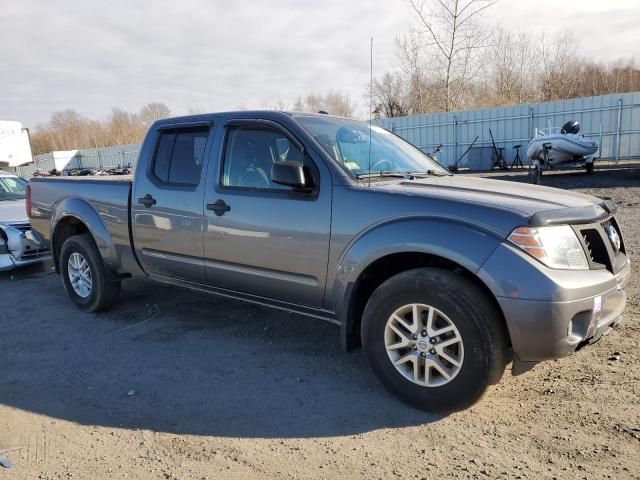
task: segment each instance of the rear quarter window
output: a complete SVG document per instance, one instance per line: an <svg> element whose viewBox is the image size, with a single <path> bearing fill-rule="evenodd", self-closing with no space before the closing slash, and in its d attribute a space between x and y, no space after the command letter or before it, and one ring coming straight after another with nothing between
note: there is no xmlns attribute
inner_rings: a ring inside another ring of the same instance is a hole
<svg viewBox="0 0 640 480"><path fill-rule="evenodd" d="M200 184L205 148L209 132L208 128L193 129L162 132L159 138L153 164L153 175L163 183L194 186Z"/></svg>

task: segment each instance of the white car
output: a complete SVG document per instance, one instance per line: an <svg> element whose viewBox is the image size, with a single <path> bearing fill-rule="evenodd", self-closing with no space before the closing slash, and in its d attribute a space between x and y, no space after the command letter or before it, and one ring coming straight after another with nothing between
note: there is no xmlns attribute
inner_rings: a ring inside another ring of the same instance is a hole
<svg viewBox="0 0 640 480"><path fill-rule="evenodd" d="M9 270L21 266L41 262L50 258L51 254L49 249L44 247L39 240L33 233L27 216L25 204L27 181L13 174L0 170L0 271Z"/></svg>

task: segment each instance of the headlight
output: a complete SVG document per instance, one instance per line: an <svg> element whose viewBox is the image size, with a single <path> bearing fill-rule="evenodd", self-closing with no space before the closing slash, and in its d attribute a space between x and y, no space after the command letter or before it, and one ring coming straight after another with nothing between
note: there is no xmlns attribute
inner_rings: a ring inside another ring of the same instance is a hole
<svg viewBox="0 0 640 480"><path fill-rule="evenodd" d="M584 250L573 229L569 225L531 228L527 227L518 227L509 235L508 240L550 268L561 269L590 269Z"/></svg>

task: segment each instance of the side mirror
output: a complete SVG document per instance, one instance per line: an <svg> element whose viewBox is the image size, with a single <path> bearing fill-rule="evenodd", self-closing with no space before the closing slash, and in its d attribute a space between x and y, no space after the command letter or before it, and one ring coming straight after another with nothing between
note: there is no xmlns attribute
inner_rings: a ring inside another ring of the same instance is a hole
<svg viewBox="0 0 640 480"><path fill-rule="evenodd" d="M302 164L296 161L279 161L272 164L270 173L271 179L274 183L291 187L295 189L301 189L306 187L305 177Z"/></svg>

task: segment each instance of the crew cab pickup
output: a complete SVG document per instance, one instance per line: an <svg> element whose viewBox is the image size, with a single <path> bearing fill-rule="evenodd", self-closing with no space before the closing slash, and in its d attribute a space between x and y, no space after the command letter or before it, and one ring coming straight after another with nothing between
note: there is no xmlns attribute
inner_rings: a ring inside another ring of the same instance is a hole
<svg viewBox="0 0 640 480"><path fill-rule="evenodd" d="M320 114L273 112L232 112L167 119L153 123L143 143L133 177L32 178L27 201L32 228L52 253L68 297L81 309L91 312L103 309L116 300L122 280L138 276L312 316L339 325L345 350L362 345L370 365L383 385L405 402L427 411L446 412L465 408L477 401L489 385L499 381L508 362L513 361L516 375L540 361L566 356L595 341L619 323L626 301L624 288L631 272L613 202L559 189L452 174L423 152L384 129L352 120Z"/></svg>

